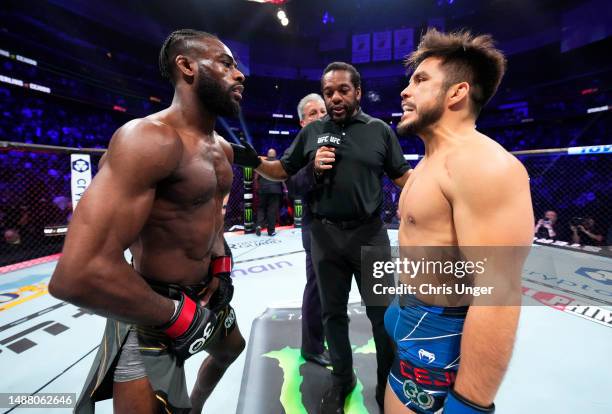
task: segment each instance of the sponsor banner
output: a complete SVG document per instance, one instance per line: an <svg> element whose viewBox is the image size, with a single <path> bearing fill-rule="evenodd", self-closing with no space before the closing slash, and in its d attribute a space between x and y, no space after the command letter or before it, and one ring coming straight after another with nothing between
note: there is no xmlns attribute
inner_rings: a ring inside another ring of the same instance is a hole
<svg viewBox="0 0 612 414"><path fill-rule="evenodd" d="M366 34L358 34L352 36L352 63L366 63L370 61L370 36L371 38L370 32Z"/></svg>
<svg viewBox="0 0 612 414"><path fill-rule="evenodd" d="M608 327L612 327L612 309L607 309L596 306L587 306L583 305L578 301L573 298L555 292L538 290L535 285L526 282L522 289L524 296L531 298L542 304L591 321Z"/></svg>
<svg viewBox="0 0 612 414"><path fill-rule="evenodd" d="M396 30L394 32L394 60L402 60L406 58L414 49L414 31L411 27L406 29Z"/></svg>
<svg viewBox="0 0 612 414"><path fill-rule="evenodd" d="M571 306L564 307L564 311L608 327L612 327L612 310L599 307L595 306L577 306L573 305Z"/></svg>
<svg viewBox="0 0 612 414"><path fill-rule="evenodd" d="M381 32L373 32L373 41L372 50L373 48L372 59L374 61L390 61L392 57L392 31L385 31Z"/></svg>
<svg viewBox="0 0 612 414"><path fill-rule="evenodd" d="M71 193L73 210L74 210L92 180L91 161L89 154L71 154L70 164L71 168Z"/></svg>
<svg viewBox="0 0 612 414"><path fill-rule="evenodd" d="M603 154L607 154L612 152L612 145L608 144L608 145L585 146L579 147L571 147L566 150L568 155Z"/></svg>

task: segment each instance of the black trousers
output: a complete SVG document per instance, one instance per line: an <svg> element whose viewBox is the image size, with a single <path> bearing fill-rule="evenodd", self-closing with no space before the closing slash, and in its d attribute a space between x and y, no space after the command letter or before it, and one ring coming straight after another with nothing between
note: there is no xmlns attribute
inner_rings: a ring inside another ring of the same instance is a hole
<svg viewBox="0 0 612 414"><path fill-rule="evenodd" d="M259 193L259 202L257 214L257 225L261 227L266 223L267 230L270 235L275 229L276 220L280 205L281 194L265 193Z"/></svg>
<svg viewBox="0 0 612 414"><path fill-rule="evenodd" d="M321 297L323 323L333 368L332 376L335 383L346 384L352 379L352 350L349 338L349 322L347 312L348 298L353 275L354 275L360 292L362 291L361 274L361 246L384 246L389 247L390 243L386 230L379 218L373 218L352 229L346 229L315 218L311 225L311 240L312 258ZM384 389L394 356L391 340L385 331L384 318L386 306L366 306L366 313L372 325L376 351L378 388Z"/></svg>
<svg viewBox="0 0 612 414"><path fill-rule="evenodd" d="M306 254L306 283L303 294L302 311L302 351L313 354L321 354L324 350L324 339L320 296L316 277L312 263L310 229L309 224L302 227L302 241Z"/></svg>

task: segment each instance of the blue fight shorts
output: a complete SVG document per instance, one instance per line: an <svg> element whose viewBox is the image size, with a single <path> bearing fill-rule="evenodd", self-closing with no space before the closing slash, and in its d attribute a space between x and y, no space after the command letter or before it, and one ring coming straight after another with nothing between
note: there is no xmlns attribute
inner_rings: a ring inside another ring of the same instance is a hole
<svg viewBox="0 0 612 414"><path fill-rule="evenodd" d="M397 347L395 358L388 379L389 384L394 393L404 405L416 413L423 414L434 413L442 408L449 388L454 382L459 365L461 336L468 307L447 308L427 305L413 297L403 298L404 306L399 306L397 299L388 307L384 319L386 331Z"/></svg>

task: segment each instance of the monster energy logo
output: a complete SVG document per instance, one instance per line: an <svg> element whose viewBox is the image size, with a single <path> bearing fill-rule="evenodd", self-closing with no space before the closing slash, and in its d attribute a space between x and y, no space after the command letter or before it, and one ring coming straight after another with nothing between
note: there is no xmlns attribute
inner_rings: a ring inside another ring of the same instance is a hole
<svg viewBox="0 0 612 414"><path fill-rule="evenodd" d="M245 211L245 222L247 223L251 223L253 220L253 212L252 208L246 208Z"/></svg>
<svg viewBox="0 0 612 414"><path fill-rule="evenodd" d="M286 414L307 414L307 411L302 401L302 393L300 389L303 381L303 377L300 373L300 367L307 362L301 357L299 348L284 347L286 348L269 352L262 356L277 360L279 366L282 370L283 374L283 382L280 394L280 401ZM368 414L367 408L366 410L363 392L364 388L362 383L359 379L355 388L347 398L345 402L344 412L347 414ZM359 347L353 346L353 353L371 354L375 354L375 347L373 339L370 339L366 345Z"/></svg>
<svg viewBox="0 0 612 414"><path fill-rule="evenodd" d="M296 203L295 208L295 217L298 218L302 217L302 205Z"/></svg>
<svg viewBox="0 0 612 414"><path fill-rule="evenodd" d="M249 167L245 167L244 170L244 181L252 181L253 179L253 168Z"/></svg>

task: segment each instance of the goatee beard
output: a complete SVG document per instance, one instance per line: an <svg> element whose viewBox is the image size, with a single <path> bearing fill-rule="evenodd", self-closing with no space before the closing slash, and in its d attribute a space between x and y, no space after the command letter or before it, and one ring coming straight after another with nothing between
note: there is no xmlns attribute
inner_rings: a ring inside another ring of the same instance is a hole
<svg viewBox="0 0 612 414"><path fill-rule="evenodd" d="M218 116L228 116L232 117L238 115L240 111L240 104L232 98L232 88L236 85L234 85L226 90L218 83L205 74L205 71L200 70L199 84L197 90L197 94L200 101L207 110Z"/></svg>
<svg viewBox="0 0 612 414"><path fill-rule="evenodd" d="M414 134L414 135L418 135L425 130L437 122L438 122L444 112L443 101L439 98L433 108L426 110L419 114L417 111L417 119L409 123L404 123L400 122L397 127L397 134L402 136Z"/></svg>

